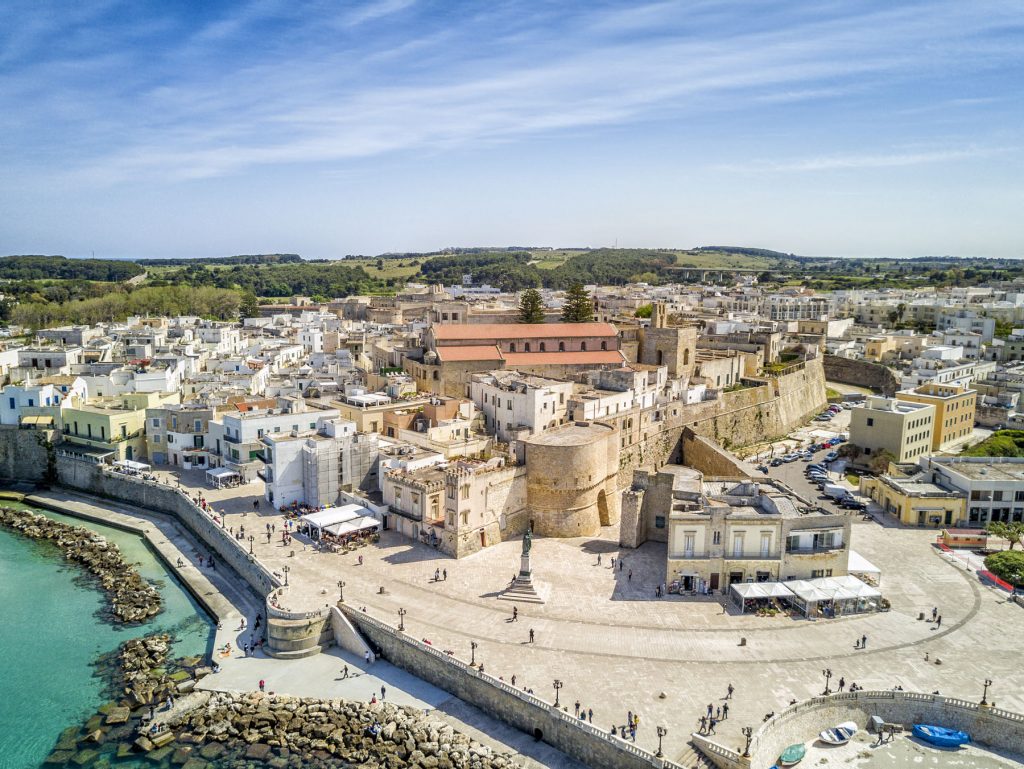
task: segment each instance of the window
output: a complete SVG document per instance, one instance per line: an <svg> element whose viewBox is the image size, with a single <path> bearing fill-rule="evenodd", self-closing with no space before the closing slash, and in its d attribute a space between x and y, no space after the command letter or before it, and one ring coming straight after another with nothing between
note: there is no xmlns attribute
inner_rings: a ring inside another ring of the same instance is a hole
<svg viewBox="0 0 1024 769"><path fill-rule="evenodd" d="M584 340L580 345L580 350L582 351L586 351L587 349L586 343Z"/></svg>
<svg viewBox="0 0 1024 769"><path fill-rule="evenodd" d="M173 434L168 434L167 438L167 442L168 444L172 444L174 442L174 438ZM155 436L158 437L160 436Z"/></svg>
<svg viewBox="0 0 1024 769"><path fill-rule="evenodd" d="M608 349L606 341L602 341L601 344L601 348L602 350L606 350Z"/></svg>
<svg viewBox="0 0 1024 769"><path fill-rule="evenodd" d="M546 352L546 345L544 342L540 342L539 348L541 353L542 352Z"/></svg>
<svg viewBox="0 0 1024 769"><path fill-rule="evenodd" d="M564 353L565 349L565 343L563 342L559 342L559 351Z"/></svg>
<svg viewBox="0 0 1024 769"><path fill-rule="evenodd" d="M684 546L683 544L684 557L693 557L694 553L695 535L691 533L686 533L684 536Z"/></svg>
<svg viewBox="0 0 1024 769"><path fill-rule="evenodd" d="M10 409L14 409L16 407L15 402L15 398L11 397L9 399L9 407Z"/></svg>
<svg viewBox="0 0 1024 769"><path fill-rule="evenodd" d="M869 427L873 426L874 422L874 419L869 417L866 421L866 425Z"/></svg>
<svg viewBox="0 0 1024 769"><path fill-rule="evenodd" d="M762 532L761 537L761 547L760 551L762 557L767 557L770 553L771 538L771 534Z"/></svg>
<svg viewBox="0 0 1024 769"><path fill-rule="evenodd" d="M721 545L721 532L716 530L713 534L713 545Z"/></svg>
<svg viewBox="0 0 1024 769"><path fill-rule="evenodd" d="M158 418L152 418L151 423L152 423L152 427L157 428L161 427L161 420Z"/></svg>
<svg viewBox="0 0 1024 769"><path fill-rule="evenodd" d="M461 499L465 500L469 499L470 495L470 486L468 484L461 486Z"/></svg>
<svg viewBox="0 0 1024 769"><path fill-rule="evenodd" d="M659 529L664 529L666 524L666 520L664 516L655 516L655 527Z"/></svg>
<svg viewBox="0 0 1024 769"><path fill-rule="evenodd" d="M525 352L531 352L531 346L529 342L525 342L524 344L524 348Z"/></svg>
<svg viewBox="0 0 1024 769"><path fill-rule="evenodd" d="M516 352L516 348L515 343L509 343L509 352L513 352L512 353Z"/></svg>
<svg viewBox="0 0 1024 769"><path fill-rule="evenodd" d="M151 436L153 437L153 441L156 445L157 444L161 443L161 436L157 434L158 435Z"/></svg>
<svg viewBox="0 0 1024 769"><path fill-rule="evenodd" d="M737 533L739 534L734 534L733 545L733 556L741 556L743 553L743 540L744 538L742 533Z"/></svg>
<svg viewBox="0 0 1024 769"><path fill-rule="evenodd" d="M202 430L202 422L200 419L196 419L195 421L194 419L194 430L198 432Z"/></svg>

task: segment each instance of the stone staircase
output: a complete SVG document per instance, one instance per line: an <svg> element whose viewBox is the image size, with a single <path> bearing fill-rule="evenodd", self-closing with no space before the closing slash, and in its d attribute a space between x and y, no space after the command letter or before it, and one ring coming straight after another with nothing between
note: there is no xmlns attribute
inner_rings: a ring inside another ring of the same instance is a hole
<svg viewBox="0 0 1024 769"><path fill-rule="evenodd" d="M673 762L684 769L717 769L715 764L702 754L692 741L688 741L684 752L677 757Z"/></svg>

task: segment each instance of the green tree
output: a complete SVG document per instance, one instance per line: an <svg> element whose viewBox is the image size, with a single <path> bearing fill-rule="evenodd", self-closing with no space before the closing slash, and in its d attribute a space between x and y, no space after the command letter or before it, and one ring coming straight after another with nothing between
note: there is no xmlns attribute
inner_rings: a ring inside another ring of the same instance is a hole
<svg viewBox="0 0 1024 769"><path fill-rule="evenodd" d="M1016 587L1024 586L1024 552L1009 550L995 553L986 557L984 561L986 568L1000 578L1010 583Z"/></svg>
<svg viewBox="0 0 1024 769"><path fill-rule="evenodd" d="M1020 543L1024 548L1024 522L991 522L985 526L987 532L992 536L1009 541L1011 551Z"/></svg>
<svg viewBox="0 0 1024 769"><path fill-rule="evenodd" d="M531 288L523 292L520 297L518 323L535 324L544 323L544 306L539 292L535 289Z"/></svg>
<svg viewBox="0 0 1024 769"><path fill-rule="evenodd" d="M651 318L653 311L653 304L648 303L639 307L635 312L634 315L637 318Z"/></svg>
<svg viewBox="0 0 1024 769"><path fill-rule="evenodd" d="M240 306L239 308L241 317L245 318L258 316L258 300L254 293L250 291L242 292Z"/></svg>
<svg viewBox="0 0 1024 769"><path fill-rule="evenodd" d="M562 310L561 318L563 322L576 323L591 322L594 316L593 304L589 294L581 283L577 282L572 284L566 293L566 298Z"/></svg>

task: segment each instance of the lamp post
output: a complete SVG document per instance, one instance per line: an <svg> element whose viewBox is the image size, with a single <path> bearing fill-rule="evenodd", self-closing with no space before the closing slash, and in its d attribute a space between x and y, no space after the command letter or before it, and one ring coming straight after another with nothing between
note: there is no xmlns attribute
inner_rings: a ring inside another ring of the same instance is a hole
<svg viewBox="0 0 1024 769"><path fill-rule="evenodd" d="M252 534L247 538L249 539L250 547L249 554L252 555L253 553L253 543L255 538Z"/></svg>
<svg viewBox="0 0 1024 769"><path fill-rule="evenodd" d="M743 754L743 757L748 758L751 756L749 750L751 742L753 730L751 726L747 726L740 729L745 738L746 742Z"/></svg>
<svg viewBox="0 0 1024 769"><path fill-rule="evenodd" d="M344 581L340 580L336 583L339 588L339 603L344 603L343 590L346 584Z"/></svg>
<svg viewBox="0 0 1024 769"><path fill-rule="evenodd" d="M656 731L659 741L658 748L656 756L660 758L663 757L662 746L662 741L663 737L667 734L667 729L659 725L656 727Z"/></svg>
<svg viewBox="0 0 1024 769"><path fill-rule="evenodd" d="M553 685L556 695L554 704L556 708L559 706L559 691L564 685L562 681L556 679L553 681Z"/></svg>
<svg viewBox="0 0 1024 769"><path fill-rule="evenodd" d="M477 642L471 641L470 645L471 647L471 661L470 665L473 666L475 665L475 651L478 646Z"/></svg>
<svg viewBox="0 0 1024 769"><path fill-rule="evenodd" d="M822 674L825 678L826 683L824 693L822 694L827 695L831 693L830 686L830 680L833 674L830 668L822 670Z"/></svg>
<svg viewBox="0 0 1024 769"><path fill-rule="evenodd" d="M983 693L983 698L980 704L984 706L988 706L987 699L987 689L994 684L991 679L985 679L983 684L984 688Z"/></svg>
<svg viewBox="0 0 1024 769"><path fill-rule="evenodd" d="M404 617L408 612L403 608L399 608L398 613L400 620L399 626L398 628L399 632L404 632L405 628L404 627Z"/></svg>
<svg viewBox="0 0 1024 769"><path fill-rule="evenodd" d="M282 569L285 575L285 581L284 585L287 586L289 585L288 576L290 569L291 568L287 565L283 565Z"/></svg>

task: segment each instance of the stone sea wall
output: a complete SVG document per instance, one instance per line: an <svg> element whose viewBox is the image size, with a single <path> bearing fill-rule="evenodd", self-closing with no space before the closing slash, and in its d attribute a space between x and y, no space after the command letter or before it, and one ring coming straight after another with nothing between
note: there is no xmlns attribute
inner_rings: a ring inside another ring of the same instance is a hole
<svg viewBox="0 0 1024 769"><path fill-rule="evenodd" d="M892 371L884 365L864 360L856 360L835 356L825 355L824 360L824 370L826 378L831 381L868 388L886 396L892 396L899 388L899 383Z"/></svg>
<svg viewBox="0 0 1024 769"><path fill-rule="evenodd" d="M411 638L377 620L347 608L342 610L372 645L378 648L385 659L482 710L493 717L541 740L594 769L648 769L652 766L678 769L677 765L610 734L609 730L602 729L585 722L541 699L516 688L428 645Z"/></svg>
<svg viewBox="0 0 1024 769"><path fill-rule="evenodd" d="M98 581L109 601L112 615L117 621L129 623L141 622L161 611L162 602L159 591L143 579L133 566L126 561L117 546L98 534L87 529L55 521L31 511L0 507L0 525L25 537L52 542L63 552L65 559L81 566Z"/></svg>
<svg viewBox="0 0 1024 769"><path fill-rule="evenodd" d="M232 537L208 515L201 510L185 493L173 486L113 472L108 468L60 454L57 459L58 478L62 485L124 504L170 515L178 519L202 542L228 564L261 596L265 596L280 585L280 581L249 554L247 549Z"/></svg>
<svg viewBox="0 0 1024 769"><path fill-rule="evenodd" d="M43 480L47 469L47 452L46 443L55 440L59 440L59 433L53 430L20 429L17 425L0 425L0 479L16 481L38 482Z"/></svg>

